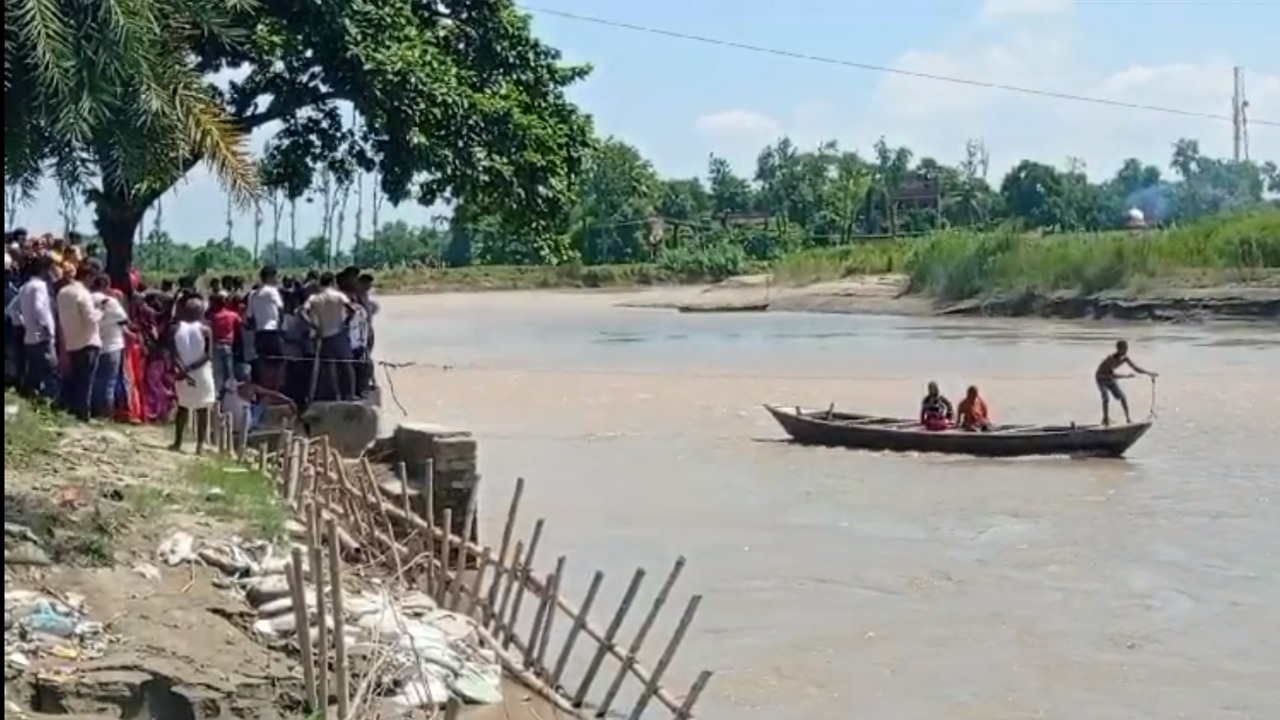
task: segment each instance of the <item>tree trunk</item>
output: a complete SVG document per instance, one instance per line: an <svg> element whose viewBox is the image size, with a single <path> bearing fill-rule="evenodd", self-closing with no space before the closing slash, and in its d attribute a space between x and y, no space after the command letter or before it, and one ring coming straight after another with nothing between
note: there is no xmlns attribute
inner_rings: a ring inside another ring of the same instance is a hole
<svg viewBox="0 0 1280 720"><path fill-rule="evenodd" d="M106 270L114 286L128 293L132 292L129 274L133 264L133 255L136 233L147 208L116 194L104 194L99 196L95 204L96 218L95 225L107 253Z"/></svg>

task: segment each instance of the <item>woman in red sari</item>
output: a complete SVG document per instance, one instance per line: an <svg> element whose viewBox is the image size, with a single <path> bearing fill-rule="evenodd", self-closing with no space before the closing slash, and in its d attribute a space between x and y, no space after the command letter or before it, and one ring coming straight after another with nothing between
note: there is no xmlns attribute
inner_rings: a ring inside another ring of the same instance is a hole
<svg viewBox="0 0 1280 720"><path fill-rule="evenodd" d="M136 329L136 321L131 314L131 332L125 333L125 345L121 364L120 385L117 395L121 400L116 413L116 421L138 424L145 421L145 417L142 393L142 383L144 375L144 354L141 341ZM125 304L125 294L114 288L111 293L120 303Z"/></svg>
<svg viewBox="0 0 1280 720"><path fill-rule="evenodd" d="M159 298L153 295L135 294L131 312L137 332L138 346L137 350L140 381L139 389L142 422L154 423L167 421L172 412L174 402L172 370L168 354L164 348L163 339L169 315L167 308L158 307Z"/></svg>

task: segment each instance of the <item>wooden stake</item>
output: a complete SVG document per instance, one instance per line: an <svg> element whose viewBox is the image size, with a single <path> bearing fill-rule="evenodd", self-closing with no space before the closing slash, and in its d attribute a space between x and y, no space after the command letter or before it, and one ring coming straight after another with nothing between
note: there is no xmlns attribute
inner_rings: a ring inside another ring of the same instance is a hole
<svg viewBox="0 0 1280 720"><path fill-rule="evenodd" d="M568 633L549 680L549 684L553 687L558 687L563 673L571 656L573 647L592 608L595 599L602 585L604 578L604 572L596 571L593 577L585 598L581 606L579 615L573 618L574 622Z"/></svg>
<svg viewBox="0 0 1280 720"><path fill-rule="evenodd" d="M673 720L691 720L693 717L693 709L699 698L713 675L712 671L704 670L697 677L676 713Z"/></svg>
<svg viewBox="0 0 1280 720"><path fill-rule="evenodd" d="M250 429L250 413L246 408L245 415L239 428L237 452L238 457L243 461L248 450L248 441ZM285 449L289 449L292 438L292 431L285 431Z"/></svg>
<svg viewBox="0 0 1280 720"><path fill-rule="evenodd" d="M492 550L489 546L485 546L479 556L469 595L469 613L476 622L482 626L486 623L486 617L492 614L492 607L486 605L484 595L482 591L486 571L489 565L493 561Z"/></svg>
<svg viewBox="0 0 1280 720"><path fill-rule="evenodd" d="M299 439L290 446L290 463L285 478L285 502L292 507L297 508L299 488L299 481L305 464L307 460L306 453L307 443L305 439Z"/></svg>
<svg viewBox="0 0 1280 720"><path fill-rule="evenodd" d="M492 615L491 624L497 637L505 637L509 635L509 627L506 621L509 605L515 585L515 578L519 559L524 555L524 541L517 541L514 550L509 567L499 556L499 565L495 573L494 585L503 581L504 586L501 596L501 601Z"/></svg>
<svg viewBox="0 0 1280 720"><path fill-rule="evenodd" d="M326 522L326 532L329 548L329 572L331 587L331 601L334 624L335 672L338 714L340 720L344 720L348 717L350 696L345 639L345 623L342 582L342 563L339 550L339 531L336 519L329 517Z"/></svg>
<svg viewBox="0 0 1280 720"><path fill-rule="evenodd" d="M321 518L320 501L316 498L311 505L312 518L310 524L313 542L310 547L310 566L315 594L315 612L317 620L316 677L317 699L321 705L317 708L322 719L327 717L329 697L329 646L328 627L324 588L324 566L320 543L323 533Z"/></svg>
<svg viewBox="0 0 1280 720"><path fill-rule="evenodd" d="M542 677L547 677L548 671L545 658L550 639L551 628L558 609L556 601L558 599L566 562L566 557L562 555L557 558L555 570L550 578L550 583L546 590L547 608L543 620L540 638L531 638L531 642L536 641L537 652L535 662L535 666Z"/></svg>
<svg viewBox="0 0 1280 720"><path fill-rule="evenodd" d="M517 626L522 600L529 578L533 562L545 524L545 520L540 518L536 521L525 558L520 568L514 570L518 575L512 607L512 611L507 623L509 630L513 630ZM505 640L504 649L510 648L510 633Z"/></svg>
<svg viewBox="0 0 1280 720"><path fill-rule="evenodd" d="M426 573L426 591L428 595L434 596L437 576L436 571L434 545L435 540L433 531L437 526L435 510L434 467L433 459L428 458L425 463L424 474L424 485L421 491L423 495L423 505L427 530L424 541L427 558ZM446 527L444 533L449 534L450 529Z"/></svg>
<svg viewBox="0 0 1280 720"><path fill-rule="evenodd" d="M498 565L500 569L508 567L508 559L507 554L510 547L520 503L522 499L525 483L524 478L517 478L502 535L498 556ZM499 574L490 588L488 600L489 607L496 607L498 599L498 580L504 576ZM512 559L509 565L514 567L518 558L518 550L517 557Z"/></svg>
<svg viewBox="0 0 1280 720"><path fill-rule="evenodd" d="M440 564L441 574L436 588L437 592L435 597L440 607L447 610L452 609L446 606L450 579L448 571L452 540L452 508L444 508L442 520L445 533L441 543L440 558Z"/></svg>
<svg viewBox="0 0 1280 720"><path fill-rule="evenodd" d="M525 645L524 658L524 665L540 678L544 676L536 662L537 650L538 643L541 637L541 630L550 609L554 604L554 596L548 592L540 598L534 615L533 622ZM544 589L549 589L554 581L554 574L547 576Z"/></svg>
<svg viewBox="0 0 1280 720"><path fill-rule="evenodd" d="M669 667L695 616L702 599L702 595L696 595L691 598L681 619L647 683L630 714L629 720L640 720L645 710L659 687L662 676Z"/></svg>
<svg viewBox="0 0 1280 720"><path fill-rule="evenodd" d="M303 566L303 549L295 547L292 552L288 578L295 619L296 634L302 659L303 680L308 710L314 712L317 708L317 699L314 662L309 628L310 624L306 601Z"/></svg>
<svg viewBox="0 0 1280 720"><path fill-rule="evenodd" d="M647 636L665 604L672 589L686 562L684 557L679 557L656 597L649 611L630 646L619 670L599 707L599 711L602 715L607 713L622 686L627 674L633 670L633 666Z"/></svg>
<svg viewBox="0 0 1280 720"><path fill-rule="evenodd" d="M591 686L606 656L614 646L615 639L646 575L644 568L637 568L619 605L602 638L598 639L598 649L591 661L575 696L573 705L580 708L584 705ZM585 623L585 615L579 615L580 620Z"/></svg>
<svg viewBox="0 0 1280 720"><path fill-rule="evenodd" d="M461 539L458 550L457 570L452 582L452 606L456 609L460 608L461 593L463 585L463 574L470 563L471 554L468 549L472 532L476 518L476 488L473 486L468 493Z"/></svg>

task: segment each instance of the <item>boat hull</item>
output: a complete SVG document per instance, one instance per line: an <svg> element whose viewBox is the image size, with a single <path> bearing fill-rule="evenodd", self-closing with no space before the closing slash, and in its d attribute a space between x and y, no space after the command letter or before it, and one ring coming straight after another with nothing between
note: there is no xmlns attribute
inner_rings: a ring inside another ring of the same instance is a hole
<svg viewBox="0 0 1280 720"><path fill-rule="evenodd" d="M802 444L877 451L950 454L1003 458L1059 455L1105 457L1121 457L1151 428L1151 422L1134 423L1116 426L996 426L989 432L970 432L957 430L927 431L911 420L830 411L766 405L766 409L793 441Z"/></svg>

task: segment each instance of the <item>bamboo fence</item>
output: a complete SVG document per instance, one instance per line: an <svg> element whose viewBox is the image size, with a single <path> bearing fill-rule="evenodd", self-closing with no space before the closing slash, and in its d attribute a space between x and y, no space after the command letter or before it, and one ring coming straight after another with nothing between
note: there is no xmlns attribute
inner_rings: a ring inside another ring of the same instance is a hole
<svg viewBox="0 0 1280 720"><path fill-rule="evenodd" d="M393 481L380 481L370 460L347 461L330 448L328 436L308 437L285 430L267 442L252 443L246 434L235 437L230 416L215 418L214 432L219 453L237 458L275 481L283 501L306 526L305 548L294 549L290 582L298 628L307 628L304 567L308 569L315 591L313 612L318 619L316 636L298 632L306 699L313 718L367 719L371 677L353 689L343 625L344 576L362 575L425 591L443 608L471 616L484 643L493 649L507 674L570 717L639 719L663 715L678 720L689 720L713 673L703 669L685 693L675 696L662 682L699 610L702 595L690 596L667 643L651 668L639 659L645 643L667 604L686 562L682 556L668 572L629 643L624 643L623 630L648 572L636 569L608 622L602 629L591 617L606 576L596 570L581 602L576 604L560 592L568 560L559 555L551 572L543 574L534 569L546 520L537 518L525 540L515 537L525 480L516 481L497 549L469 541L476 518L475 490L466 506L461 534L454 534L453 510L431 508L434 480L429 463L424 487L410 487L403 462L398 464ZM455 701L444 707L445 719L466 714ZM587 661L579 673L571 671L574 656ZM414 498L425 500L425 513L414 512ZM575 656L584 635L587 639L585 653ZM631 706L620 703L625 688Z"/></svg>

